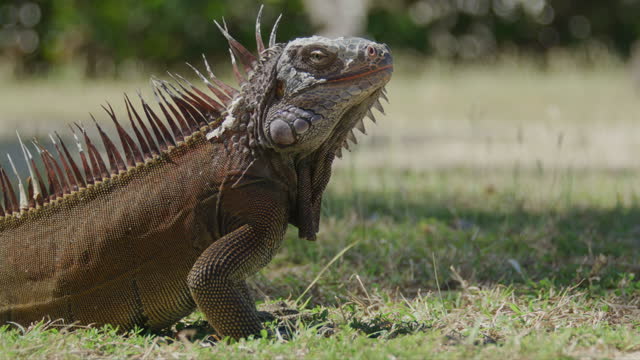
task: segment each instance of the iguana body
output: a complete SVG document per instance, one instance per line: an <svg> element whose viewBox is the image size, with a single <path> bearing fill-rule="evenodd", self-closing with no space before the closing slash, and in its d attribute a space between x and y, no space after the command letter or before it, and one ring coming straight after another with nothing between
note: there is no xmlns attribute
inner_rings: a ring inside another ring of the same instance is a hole
<svg viewBox="0 0 640 360"><path fill-rule="evenodd" d="M259 59L255 58L225 32L234 54L240 58L250 76L246 81L236 69L242 86L238 92L214 78L207 84L216 100L193 87L156 82L155 90L165 122L143 101L143 109L149 123L146 128L127 98L127 109L137 142L120 127L112 110L108 110L118 129L125 158L99 128L109 159L109 170L86 134L79 166L62 143L56 144L58 159L40 146L47 182L42 179L34 162L28 160L31 176L26 187L14 194L6 172L0 168L0 181L4 200L0 220L0 324L9 321L24 324L49 318L84 324L112 324L124 329L137 325L154 329L166 328L198 307L220 335L238 338L258 333L262 327L244 280L266 265L280 247L288 222L298 226L301 237L313 240L318 229L321 196L329 179L333 158L381 93L391 74L391 58L386 46L361 39L329 39L313 37L276 45L273 38L267 50L258 39Z"/></svg>

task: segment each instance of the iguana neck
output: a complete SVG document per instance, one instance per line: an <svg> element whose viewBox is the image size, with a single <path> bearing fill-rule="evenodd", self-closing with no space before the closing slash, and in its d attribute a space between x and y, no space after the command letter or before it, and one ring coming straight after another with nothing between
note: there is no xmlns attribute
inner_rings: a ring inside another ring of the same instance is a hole
<svg viewBox="0 0 640 360"><path fill-rule="evenodd" d="M373 100L369 100L362 105L349 110L343 115L344 120L333 130L332 134L326 142L312 153L295 161L295 169L297 177L297 196L296 219L295 225L299 228L299 237L314 241L319 228L322 197L330 179L332 171L332 165L337 153L344 144L349 133L356 123L361 121Z"/></svg>

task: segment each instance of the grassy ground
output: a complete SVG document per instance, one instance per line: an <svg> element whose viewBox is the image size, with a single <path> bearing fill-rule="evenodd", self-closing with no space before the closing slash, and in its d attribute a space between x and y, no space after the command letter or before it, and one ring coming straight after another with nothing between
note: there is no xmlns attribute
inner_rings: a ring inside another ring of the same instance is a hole
<svg viewBox="0 0 640 360"><path fill-rule="evenodd" d="M559 61L546 73L524 64L508 63L493 67L462 68L412 61L397 68L419 68L418 74L398 73L389 88L391 104L355 150L339 162L324 203L322 229L317 244L295 239L296 229L289 230L284 247L274 261L251 281L264 306L276 307L281 300L306 314L286 327L273 324L271 329L283 336L231 344L206 342L207 326L197 312L165 334L130 333L124 336L109 328L70 330L54 322L25 329L8 326L0 329L0 357L81 358L229 358L504 359L640 359L640 206L638 195L640 129L636 122L637 95L624 68L614 63L587 69ZM60 128L58 120L98 104L103 97L118 99L115 89L133 90L138 84L51 82L22 84L0 83L0 90L11 89L11 96L0 98L0 119L4 133L12 132L16 122L21 129ZM32 91L36 88L49 94L43 103ZM69 102L64 93L78 94L83 100Z"/></svg>

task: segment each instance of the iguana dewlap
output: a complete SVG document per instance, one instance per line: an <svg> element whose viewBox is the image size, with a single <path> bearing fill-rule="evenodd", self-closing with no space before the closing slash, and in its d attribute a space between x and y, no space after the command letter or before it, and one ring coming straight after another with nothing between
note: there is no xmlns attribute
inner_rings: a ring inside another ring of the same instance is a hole
<svg viewBox="0 0 640 360"><path fill-rule="evenodd" d="M265 266L279 249L288 223L298 226L300 237L313 240L318 230L322 194L329 180L333 159L352 138L354 127L364 132L362 121L366 114L373 118L370 108L382 109L378 101L393 71L389 47L359 38L302 38L276 44L273 30L267 49L262 42L257 22L257 58L222 29L230 44L234 69L241 86L237 90L217 79L207 65L208 79L195 70L208 87L209 95L178 76L175 84L154 80L154 93L158 103L154 109L140 97L141 105L137 110L128 96L125 101L131 132L125 130L109 105L106 109L120 137L121 151L96 123L108 160L107 165L83 127L74 129L80 156L73 156L57 134L49 149L38 143L21 145L30 171L27 181L12 185L15 169L10 173L0 167L0 186L3 200L0 204L0 324L9 321L24 324L48 318L83 324L113 324L125 330L136 325L153 329L166 328L199 307L219 335L239 338L258 333L263 328L244 280ZM247 77L235 66L237 57Z"/></svg>

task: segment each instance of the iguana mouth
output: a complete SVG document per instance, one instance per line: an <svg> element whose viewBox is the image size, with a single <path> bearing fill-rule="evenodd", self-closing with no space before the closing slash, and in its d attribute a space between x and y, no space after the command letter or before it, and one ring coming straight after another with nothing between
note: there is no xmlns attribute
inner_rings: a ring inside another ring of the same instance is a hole
<svg viewBox="0 0 640 360"><path fill-rule="evenodd" d="M389 73L393 73L393 64L389 64L382 67L375 69L348 75L336 78L331 78L326 80L327 83L347 81L356 79L371 75L385 70Z"/></svg>

